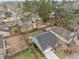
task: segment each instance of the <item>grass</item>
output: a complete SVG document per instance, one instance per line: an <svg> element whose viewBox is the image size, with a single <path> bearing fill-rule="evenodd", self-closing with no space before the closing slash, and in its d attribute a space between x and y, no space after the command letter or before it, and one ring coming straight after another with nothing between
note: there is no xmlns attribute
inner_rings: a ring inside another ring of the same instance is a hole
<svg viewBox="0 0 79 59"><path fill-rule="evenodd" d="M33 45L32 44L32 48L37 57L37 59L47 59L45 57L38 48Z"/></svg>
<svg viewBox="0 0 79 59"><path fill-rule="evenodd" d="M24 51L20 53L10 57L7 59L30 59L28 58L33 59L34 59L34 56L31 50L27 50L29 51Z"/></svg>
<svg viewBox="0 0 79 59"><path fill-rule="evenodd" d="M65 56L64 53L63 53L57 49L56 48L55 52L57 56L61 59L64 59Z"/></svg>

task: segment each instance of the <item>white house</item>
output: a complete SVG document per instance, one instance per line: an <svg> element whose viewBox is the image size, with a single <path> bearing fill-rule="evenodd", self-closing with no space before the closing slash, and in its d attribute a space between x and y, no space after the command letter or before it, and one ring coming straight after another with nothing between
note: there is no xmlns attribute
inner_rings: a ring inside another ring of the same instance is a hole
<svg viewBox="0 0 79 59"><path fill-rule="evenodd" d="M51 28L50 27L49 31L61 40L65 42L66 43L70 43L74 38L75 37L71 34L74 34L70 31L62 27L57 27L55 26Z"/></svg>
<svg viewBox="0 0 79 59"><path fill-rule="evenodd" d="M38 35L35 37L31 37L33 43L36 44L36 45L40 50L47 58L48 59L53 59L51 58L55 59L59 59L51 49L55 48L56 44L57 44L57 40L58 38L50 32L46 32L42 33Z"/></svg>

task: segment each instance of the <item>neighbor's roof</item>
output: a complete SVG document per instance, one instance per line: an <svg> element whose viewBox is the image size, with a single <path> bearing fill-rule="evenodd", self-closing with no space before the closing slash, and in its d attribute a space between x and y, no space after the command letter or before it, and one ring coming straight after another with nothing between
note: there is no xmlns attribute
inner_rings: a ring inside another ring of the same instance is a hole
<svg viewBox="0 0 79 59"><path fill-rule="evenodd" d="M0 28L8 28L8 25L6 23L2 22L0 22Z"/></svg>
<svg viewBox="0 0 79 59"><path fill-rule="evenodd" d="M41 34L37 36L36 35L36 40L37 38L38 42L40 45L43 51L44 51L48 48L50 47L54 48L54 47L56 44L58 38L50 32L45 32Z"/></svg>
<svg viewBox="0 0 79 59"><path fill-rule="evenodd" d="M31 24L31 20L26 18L22 18L19 20L23 23L29 25L27 24Z"/></svg>
<svg viewBox="0 0 79 59"><path fill-rule="evenodd" d="M0 48L4 48L3 41L3 35L0 34Z"/></svg>
<svg viewBox="0 0 79 59"><path fill-rule="evenodd" d="M0 10L0 15L4 13L4 11L2 10Z"/></svg>
<svg viewBox="0 0 79 59"><path fill-rule="evenodd" d="M55 26L51 28L51 30L62 37L68 41L69 41L71 37L70 36L72 32L64 28L60 27L57 27Z"/></svg>
<svg viewBox="0 0 79 59"><path fill-rule="evenodd" d="M5 24L0 24L0 31L9 32L10 32L10 31L7 25Z"/></svg>
<svg viewBox="0 0 79 59"><path fill-rule="evenodd" d="M11 31L7 28L0 28L0 31L6 32L10 32Z"/></svg>
<svg viewBox="0 0 79 59"><path fill-rule="evenodd" d="M0 59L4 59L3 55L0 54Z"/></svg>

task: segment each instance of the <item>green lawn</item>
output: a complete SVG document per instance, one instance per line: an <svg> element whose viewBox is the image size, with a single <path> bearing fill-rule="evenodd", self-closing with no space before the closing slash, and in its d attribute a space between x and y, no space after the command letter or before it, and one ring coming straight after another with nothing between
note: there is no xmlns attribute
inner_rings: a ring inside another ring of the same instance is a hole
<svg viewBox="0 0 79 59"><path fill-rule="evenodd" d="M33 44L31 45L33 46L31 46L33 50L36 55L36 59L46 59L46 58L37 47Z"/></svg>
<svg viewBox="0 0 79 59"><path fill-rule="evenodd" d="M10 57L7 59L35 59L33 54L31 50L27 51L24 51L20 53L15 55L15 56Z"/></svg>

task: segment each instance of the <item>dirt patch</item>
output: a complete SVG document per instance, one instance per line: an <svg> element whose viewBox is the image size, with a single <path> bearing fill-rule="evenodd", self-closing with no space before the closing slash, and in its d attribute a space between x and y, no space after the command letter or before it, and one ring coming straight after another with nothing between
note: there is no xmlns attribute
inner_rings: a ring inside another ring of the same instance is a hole
<svg viewBox="0 0 79 59"><path fill-rule="evenodd" d="M8 56L13 55L28 48L28 46L25 40L24 41L24 37L22 35L19 35L11 37L5 39L7 45L9 46L7 50L5 51L7 51L7 55L10 55Z"/></svg>

